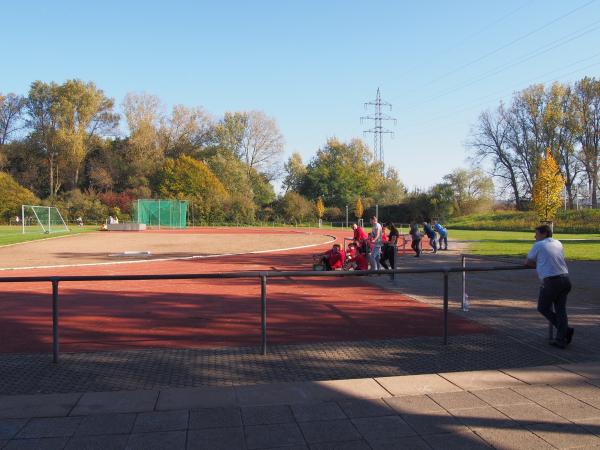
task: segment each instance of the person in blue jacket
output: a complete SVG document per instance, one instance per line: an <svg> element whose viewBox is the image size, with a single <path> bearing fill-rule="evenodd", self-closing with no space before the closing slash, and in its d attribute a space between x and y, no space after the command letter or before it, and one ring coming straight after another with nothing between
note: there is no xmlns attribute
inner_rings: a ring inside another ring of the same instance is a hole
<svg viewBox="0 0 600 450"><path fill-rule="evenodd" d="M447 238L448 234L447 229L442 226L437 219L433 221L434 226L434 230L439 234L438 245L439 243L439 249L442 250L448 250L448 243ZM444 243L443 248L442 247L442 243L443 245Z"/></svg>
<svg viewBox="0 0 600 450"><path fill-rule="evenodd" d="M423 222L424 231L427 236L429 239L430 246L432 247L433 253L437 253L437 249L436 234L428 222L424 221L426 222Z"/></svg>

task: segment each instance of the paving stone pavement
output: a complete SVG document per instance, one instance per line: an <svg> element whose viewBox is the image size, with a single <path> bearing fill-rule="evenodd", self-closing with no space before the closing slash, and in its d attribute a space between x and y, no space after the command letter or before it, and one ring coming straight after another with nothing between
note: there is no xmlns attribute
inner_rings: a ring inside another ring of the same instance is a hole
<svg viewBox="0 0 600 450"><path fill-rule="evenodd" d="M498 370L476 371L315 382L281 383L204 388L148 390L115 393L45 394L21 396L0 396L0 449L249 449L465 449L600 448L600 362Z"/></svg>

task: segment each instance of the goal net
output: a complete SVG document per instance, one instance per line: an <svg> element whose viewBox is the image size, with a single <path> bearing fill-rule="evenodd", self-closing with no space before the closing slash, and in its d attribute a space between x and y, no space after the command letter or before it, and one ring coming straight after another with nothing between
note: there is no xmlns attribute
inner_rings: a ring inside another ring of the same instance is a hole
<svg viewBox="0 0 600 450"><path fill-rule="evenodd" d="M69 229L60 213L56 207L48 206L22 205L22 209L21 220L23 233L33 232L34 233L47 233L64 232L69 231Z"/></svg>

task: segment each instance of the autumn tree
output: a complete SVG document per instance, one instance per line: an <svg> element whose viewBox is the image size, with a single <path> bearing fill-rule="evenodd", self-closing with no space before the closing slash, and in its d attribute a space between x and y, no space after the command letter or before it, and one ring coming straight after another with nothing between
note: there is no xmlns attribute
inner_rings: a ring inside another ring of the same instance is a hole
<svg viewBox="0 0 600 450"><path fill-rule="evenodd" d="M363 217L364 211L364 207L362 201L360 197L357 197L355 204L354 210L354 214L357 219L361 219Z"/></svg>
<svg viewBox="0 0 600 450"><path fill-rule="evenodd" d="M547 149L545 157L539 161L536 179L533 189L533 206L541 221L552 221L557 211L561 205L561 193L564 186L564 179L555 160L551 154L550 149Z"/></svg>
<svg viewBox="0 0 600 450"><path fill-rule="evenodd" d="M0 218L7 221L9 218L20 214L21 210L21 205L26 204L37 204L39 201L35 195L30 191L17 183L9 174L0 171Z"/></svg>
<svg viewBox="0 0 600 450"><path fill-rule="evenodd" d="M325 211L325 206L321 197L319 197L316 202L315 205L315 210L317 214L318 219L321 220Z"/></svg>
<svg viewBox="0 0 600 450"><path fill-rule="evenodd" d="M0 94L0 148L7 143L12 135L24 127L24 125L21 120L23 109L25 105L25 100L22 96L11 93L4 95Z"/></svg>
<svg viewBox="0 0 600 450"><path fill-rule="evenodd" d="M282 187L285 192L294 191L298 192L301 188L307 170L302 160L301 156L298 152L294 152L289 158L287 162L285 163L283 168L284 172L284 178L282 183Z"/></svg>

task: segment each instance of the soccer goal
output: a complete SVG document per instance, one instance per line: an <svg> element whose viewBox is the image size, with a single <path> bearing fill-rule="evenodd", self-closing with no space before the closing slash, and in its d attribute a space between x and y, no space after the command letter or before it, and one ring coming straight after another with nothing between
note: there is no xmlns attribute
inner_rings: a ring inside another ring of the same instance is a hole
<svg viewBox="0 0 600 450"><path fill-rule="evenodd" d="M30 232L52 233L69 231L69 229L60 213L56 207L48 206L22 205L21 218L23 234Z"/></svg>

